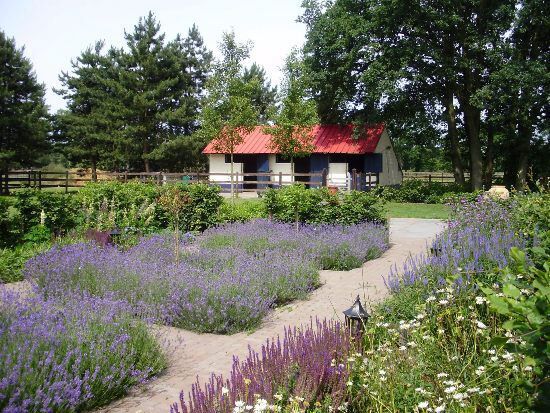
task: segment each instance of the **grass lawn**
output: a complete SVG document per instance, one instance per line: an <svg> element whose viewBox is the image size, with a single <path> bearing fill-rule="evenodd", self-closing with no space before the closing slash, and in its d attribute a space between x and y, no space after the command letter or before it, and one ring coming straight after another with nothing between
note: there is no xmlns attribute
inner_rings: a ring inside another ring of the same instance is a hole
<svg viewBox="0 0 550 413"><path fill-rule="evenodd" d="M438 219L448 219L450 212L450 207L442 204L407 203L386 202L387 218L415 218ZM240 209L261 205L262 201L261 199L251 198L240 198L234 199L235 204L233 206L231 199L226 198L224 200L226 204L235 208Z"/></svg>
<svg viewBox="0 0 550 413"><path fill-rule="evenodd" d="M388 218L416 218L439 219L448 219L450 212L450 207L446 205L440 204L409 203L403 203L389 202L386 204L387 214Z"/></svg>

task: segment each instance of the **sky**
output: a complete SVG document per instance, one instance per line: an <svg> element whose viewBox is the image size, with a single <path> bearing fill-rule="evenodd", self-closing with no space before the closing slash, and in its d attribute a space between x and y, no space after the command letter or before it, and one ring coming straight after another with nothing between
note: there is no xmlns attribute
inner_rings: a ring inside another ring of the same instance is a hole
<svg viewBox="0 0 550 413"><path fill-rule="evenodd" d="M295 21L302 11L300 5L303 0L153 0L0 0L0 29L14 39L18 48L25 47L25 55L32 62L38 81L46 85L46 101L52 113L65 106L63 99L52 91L52 87L59 87L58 77L61 72L71 70L70 62L98 40L104 40L107 46L113 45L119 47L124 45L124 30L131 31L140 18L152 10L161 26L161 31L166 33L166 40L172 40L178 32L185 36L194 22L198 27L207 47L215 53L223 32L234 30L239 42L253 41L250 63L255 62L264 67L273 84L278 84L281 78L281 70L284 60L294 46L299 46L304 42L305 26Z"/></svg>

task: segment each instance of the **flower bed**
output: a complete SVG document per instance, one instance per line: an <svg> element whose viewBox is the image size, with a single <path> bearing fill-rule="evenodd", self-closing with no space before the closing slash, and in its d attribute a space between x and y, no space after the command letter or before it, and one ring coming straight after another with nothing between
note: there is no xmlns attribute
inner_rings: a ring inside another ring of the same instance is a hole
<svg viewBox="0 0 550 413"><path fill-rule="evenodd" d="M337 324L316 330L323 347L306 348L301 357L275 357L264 347L260 353L252 353L242 365L235 361L230 379L224 380L216 374L205 384L196 383L187 397L182 393L179 403L171 405L171 412L195 413L215 410L221 413L274 410L283 412L306 411L317 412L342 411L358 412L369 411L461 412L468 411L547 411L548 383L543 379L548 376L547 332L550 325L547 309L550 274L549 227L529 219L529 231L518 225L517 210L526 199L530 208L540 203L526 198L518 198L509 204L481 198L476 202L459 204L448 229L434 241L429 254L410 259L401 272L393 270L387 281L394 294L376 307L361 340L347 340L337 346L330 346L333 335L341 330ZM305 379L299 373L308 371L307 360L316 358L327 363L327 350L332 353L331 367L340 367L338 385L327 385L330 374L307 374ZM276 340L279 354L292 354L293 342ZM528 258L516 248L535 244ZM295 388L292 383L302 379L308 382L307 389ZM535 240L520 238L517 233L536 234ZM284 372L274 376L273 371Z"/></svg>
<svg viewBox="0 0 550 413"><path fill-rule="evenodd" d="M39 411L48 412L52 411L61 412L78 411L102 405L122 395L131 386L142 381L164 369L165 360L154 337L149 334L145 324L132 318L126 304L105 298L101 299L88 296L72 296L63 308L54 300L45 300L36 296L24 298L12 293L2 293L0 297L0 411L8 413Z"/></svg>
<svg viewBox="0 0 550 413"><path fill-rule="evenodd" d="M346 269L360 266L364 261L377 257L388 247L387 228L381 225L366 223L346 227L325 225L316 227L304 225L296 232L292 225L259 220L243 224L231 224L208 230L196 239L190 236L181 244L180 261L176 264L171 236L158 235L144 239L136 246L126 251L120 251L114 247L102 247L91 244L77 244L56 248L29 261L26 268L27 277L37 285L42 294L62 300L72 291L83 292L99 297L112 296L129 304L136 315L167 324L203 332L232 333L257 326L270 308L296 299L305 298L310 291L319 286L319 268Z"/></svg>

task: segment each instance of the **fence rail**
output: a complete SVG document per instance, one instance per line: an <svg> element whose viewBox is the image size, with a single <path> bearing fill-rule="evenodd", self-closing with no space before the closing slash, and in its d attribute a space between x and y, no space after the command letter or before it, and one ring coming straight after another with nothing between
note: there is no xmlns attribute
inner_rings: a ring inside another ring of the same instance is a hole
<svg viewBox="0 0 550 413"><path fill-rule="evenodd" d="M404 171L403 174L403 180L420 180L424 181L433 182L452 183L455 182L454 175L448 172L426 172ZM504 175L504 172L495 172L493 175L493 179L497 178L502 179ZM470 173L466 172L465 171L464 176L467 181L470 177Z"/></svg>
<svg viewBox="0 0 550 413"><path fill-rule="evenodd" d="M278 173L256 172L248 173L234 172L233 177L233 183L237 191L241 192L254 191L262 191L269 187L280 187L295 182L300 182L309 187L327 186L343 189L370 189L378 184L378 175L374 173L359 173L354 170L347 174L333 180L325 169L322 173ZM91 175L78 172L67 171L55 172L33 170L16 170L0 173L0 193L7 194L10 190L26 187L41 189L50 188L58 188L66 192L73 188L79 188L92 181ZM151 182L160 184L179 182L194 183L200 182L219 185L227 191L231 183L231 174L222 172L186 172L178 173L156 172L102 172L97 174L97 181L111 181L128 182L132 181ZM453 174L444 172L420 172L404 171L404 180L417 179L432 182L454 183ZM498 178L503 177L503 172L498 172L493 175ZM465 173L465 178L469 179L469 174Z"/></svg>

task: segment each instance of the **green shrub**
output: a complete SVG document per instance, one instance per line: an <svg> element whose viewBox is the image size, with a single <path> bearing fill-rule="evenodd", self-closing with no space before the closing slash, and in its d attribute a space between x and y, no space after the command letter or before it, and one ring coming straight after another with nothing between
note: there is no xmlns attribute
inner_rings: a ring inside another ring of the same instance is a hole
<svg viewBox="0 0 550 413"><path fill-rule="evenodd" d="M132 182L128 183L114 182L99 182L86 185L78 194L78 198L84 210L81 225L85 228L92 228L100 230L108 230L116 227L125 229L125 232L140 232L151 233L168 226L168 213L158 204L158 200L162 193L174 185L159 186L153 183ZM180 183L175 185L183 192L189 196L190 201L182 210L180 214L180 229L187 231L200 231L218 223L218 209L223 200L219 193L219 188L203 184L186 184Z"/></svg>
<svg viewBox="0 0 550 413"><path fill-rule="evenodd" d="M255 219L267 217L267 210L265 204L260 200L253 199L245 201L232 203L233 202L223 202L219 209L218 222L222 223L229 222L244 222Z"/></svg>
<svg viewBox="0 0 550 413"><path fill-rule="evenodd" d="M20 215L16 209L12 207L12 201L6 198L0 198L0 248L7 247L14 245L19 241L21 233L21 228Z"/></svg>
<svg viewBox="0 0 550 413"><path fill-rule="evenodd" d="M78 192L78 200L84 212L81 216L81 225L85 228L92 228L100 230L109 230L116 227L123 228L128 232L143 231L150 232L167 226L165 213L157 206L156 200L159 195L159 187L152 183L131 182L126 183L111 181L103 182L89 183Z"/></svg>
<svg viewBox="0 0 550 413"><path fill-rule="evenodd" d="M10 249L0 249L0 283L9 283L23 280L22 271L27 260L38 254L46 251L51 247L51 243L45 242L46 243L34 244L27 243Z"/></svg>
<svg viewBox="0 0 550 413"><path fill-rule="evenodd" d="M202 231L218 223L218 211L224 200L219 193L220 188L216 186L211 186L207 184L192 184L190 185L181 183L176 185L184 192L188 194L190 201L181 209L180 217L181 229L187 231Z"/></svg>
<svg viewBox="0 0 550 413"><path fill-rule="evenodd" d="M306 189L303 184L295 184L279 189L270 189L264 192L263 197L266 209L271 217L283 222L328 223L346 225L356 224L364 221L377 222L385 222L383 205L379 198L368 192L352 191L347 194L331 194L326 188L314 189Z"/></svg>
<svg viewBox="0 0 550 413"><path fill-rule="evenodd" d="M418 203L446 203L457 199L466 198L473 201L479 193L471 193L467 192L466 188L460 185L452 183L429 182L418 180L406 180L399 186L377 186L372 192L378 197L387 201L397 202ZM458 198L453 198L455 196Z"/></svg>
<svg viewBox="0 0 550 413"><path fill-rule="evenodd" d="M77 226L77 219L79 211L79 206L75 198L71 195L42 191L31 188L27 188L16 191L15 195L15 207L19 212L21 219L21 232L25 233L32 228L40 224L42 210L45 214L45 220L44 224L51 232L57 234L64 233Z"/></svg>

